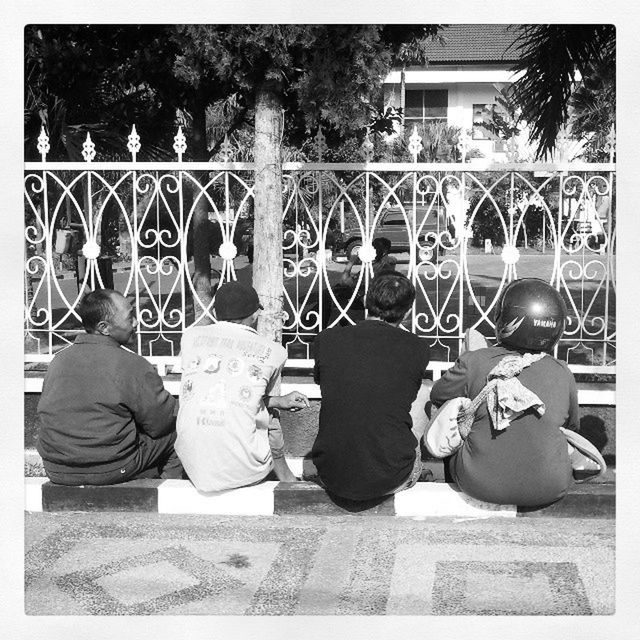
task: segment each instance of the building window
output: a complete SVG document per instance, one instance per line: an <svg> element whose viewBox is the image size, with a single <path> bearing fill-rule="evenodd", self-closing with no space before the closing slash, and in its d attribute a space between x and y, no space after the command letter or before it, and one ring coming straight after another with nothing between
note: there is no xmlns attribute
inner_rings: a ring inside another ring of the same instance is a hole
<svg viewBox="0 0 640 640"><path fill-rule="evenodd" d="M405 93L405 126L413 124L420 125L425 125L436 122L447 122L448 94L448 90L407 90Z"/></svg>
<svg viewBox="0 0 640 640"><path fill-rule="evenodd" d="M473 115L472 138L474 140L494 140L498 137L488 129L481 125L492 122L492 113L495 107L495 104L473 104Z"/></svg>

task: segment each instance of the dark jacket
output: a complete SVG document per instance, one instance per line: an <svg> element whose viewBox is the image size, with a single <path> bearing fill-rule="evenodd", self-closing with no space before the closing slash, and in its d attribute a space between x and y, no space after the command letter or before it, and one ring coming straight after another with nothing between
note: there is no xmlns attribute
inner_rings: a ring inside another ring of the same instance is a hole
<svg viewBox="0 0 640 640"><path fill-rule="evenodd" d="M138 445L138 430L154 438L164 435L175 429L175 399L165 390L161 379L154 368L143 358L123 348L111 338L97 334L80 334L74 344L57 354L49 365L38 407L38 415L40 424L37 448L44 461L45 469L59 472L89 470L97 472L107 472L124 466L134 458Z"/></svg>
<svg viewBox="0 0 640 640"><path fill-rule="evenodd" d="M577 431L579 424L579 409L575 379L565 363L548 355L521 372L518 378L522 384L536 394L547 408L541 417L531 408L515 419L504 431L493 430L485 401L480 405L468 437L461 448L448 461L450 473L463 491L472 497L492 503L537 506L553 502L564 496L572 481L572 474L566 439L559 428L563 426ZM461 396L474 399L486 384L489 372L506 356L515 352L499 345L465 353L432 387L431 400L436 407L453 398Z"/></svg>

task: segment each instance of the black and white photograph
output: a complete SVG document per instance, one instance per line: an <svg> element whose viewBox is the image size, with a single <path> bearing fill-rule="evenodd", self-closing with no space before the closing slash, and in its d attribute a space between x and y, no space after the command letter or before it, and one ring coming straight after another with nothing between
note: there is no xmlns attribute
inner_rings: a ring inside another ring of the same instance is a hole
<svg viewBox="0 0 640 640"><path fill-rule="evenodd" d="M98 638L129 629L139 637L343 637L404 637L409 633L446 633L458 637L627 637L639 586L626 559L638 508L620 483L633 477L633 339L634 244L633 141L624 95L638 60L622 58L637 15L605 10L599 11L513 12L447 13L407 3L367 12L302 11L230 9L218 20L215 11L122 11L17 11L9 26L14 94L5 112L19 146L5 156L11 252L5 271L16 318L6 338L11 366L7 445L16 519L15 597L20 636Z"/></svg>

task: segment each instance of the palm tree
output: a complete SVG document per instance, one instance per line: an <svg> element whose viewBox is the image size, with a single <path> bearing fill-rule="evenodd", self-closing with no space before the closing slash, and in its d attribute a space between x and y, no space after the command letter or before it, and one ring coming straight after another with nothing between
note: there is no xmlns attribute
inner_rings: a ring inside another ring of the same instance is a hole
<svg viewBox="0 0 640 640"><path fill-rule="evenodd" d="M615 107L616 93L615 70L615 59L609 59L590 65L590 72L588 77L584 78L576 90L571 101L569 126L573 136L587 139L585 146L585 156L589 161L598 162L608 161L610 153L607 147L612 129L615 124Z"/></svg>
<svg viewBox="0 0 640 640"><path fill-rule="evenodd" d="M588 77L592 66L606 60L615 60L615 26L603 24L541 24L523 26L521 35L514 45L520 51L520 58L512 70L525 72L514 84L515 97L523 110L523 117L530 127L529 141L538 143L537 158L549 155L554 148L558 134L568 118L570 101L579 73L582 78Z"/></svg>

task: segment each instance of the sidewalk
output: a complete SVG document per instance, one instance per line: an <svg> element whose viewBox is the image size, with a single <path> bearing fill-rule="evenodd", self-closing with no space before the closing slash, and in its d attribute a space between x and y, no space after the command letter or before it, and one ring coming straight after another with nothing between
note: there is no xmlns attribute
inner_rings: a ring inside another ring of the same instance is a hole
<svg viewBox="0 0 640 640"><path fill-rule="evenodd" d="M386 517L316 516L237 517L101 513L26 514L25 603L27 615L182 615L189 614L265 616L320 615L357 616L410 615L507 615L600 616L614 613L614 525L613 520L468 518L415 519ZM568 619L568 638L575 623Z"/></svg>

